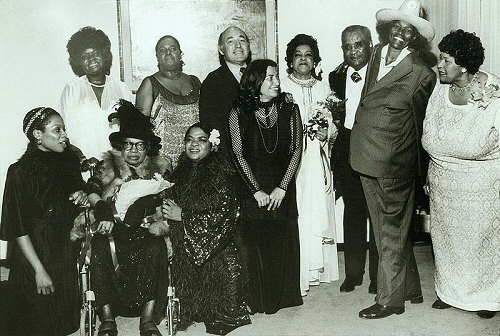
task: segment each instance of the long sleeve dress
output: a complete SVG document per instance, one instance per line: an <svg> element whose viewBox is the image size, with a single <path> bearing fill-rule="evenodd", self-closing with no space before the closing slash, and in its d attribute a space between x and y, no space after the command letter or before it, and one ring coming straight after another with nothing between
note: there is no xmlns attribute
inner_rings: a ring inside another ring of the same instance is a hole
<svg viewBox="0 0 500 336"><path fill-rule="evenodd" d="M301 261L300 282L302 295L306 295L310 285L317 285L321 282L331 282L339 279L338 263L335 230L335 201L332 180L332 174L329 166L328 149L328 140L322 141L304 136L304 142L308 144L303 146L302 159L296 175L299 236L300 240L300 257ZM281 89L292 94L299 107L303 125L307 125L314 113L314 104L325 101L330 91L328 84L312 78L308 80L297 80L291 73L281 81ZM329 125L329 133L332 134L333 124L330 120Z"/></svg>
<svg viewBox="0 0 500 336"><path fill-rule="evenodd" d="M269 118L263 123L258 120L254 112L247 113L238 108L231 110L229 118L230 140L230 153L239 173L242 185L241 201L244 239L248 247L250 286L249 306L253 312L275 313L281 308L302 305L299 281L299 269L300 265L295 179L295 174L299 165L302 151L302 123L297 105L288 103L287 104L282 96L268 103L259 103L259 109L263 109L268 116L270 109L277 109L278 113L277 121L273 122ZM259 208L253 194L260 190L270 194L277 187L287 191L280 207L269 212L266 207Z"/></svg>
<svg viewBox="0 0 500 336"><path fill-rule="evenodd" d="M186 328L193 321L201 321L205 323L207 333L223 335L241 326L251 323L246 307L245 301L247 282L241 256L243 252L238 232L239 216L239 202L234 186L234 173L222 153L210 153L207 157L196 163L190 161L185 154L181 154L178 166L170 179L176 184L166 191L166 197L174 200L182 209L182 222L169 221L173 252L172 271L173 283L181 304L181 329Z"/></svg>
<svg viewBox="0 0 500 336"><path fill-rule="evenodd" d="M66 85L61 95L60 102L60 112L66 123L66 129L72 144L79 148L87 158L95 157L101 160L103 153L111 149L108 137L113 132L118 130L118 125L109 123L108 118L109 114L113 113L115 104L121 99L132 101L132 93L125 83L106 75L106 80L102 95L100 104L86 75L81 77Z"/></svg>
<svg viewBox="0 0 500 336"><path fill-rule="evenodd" d="M449 85L437 83L428 104L423 131L422 144L431 157L428 173L428 183L430 191L431 236L435 255L435 287L437 295L443 302L458 308L472 311L481 310L500 311L500 228L500 147L499 143L500 121L500 99L496 99L486 108L480 107L478 103L470 103L466 105L453 105L449 99ZM489 73L486 85L492 84L500 88L500 78Z"/></svg>
<svg viewBox="0 0 500 336"><path fill-rule="evenodd" d="M164 316L168 283L168 257L166 244L164 238L150 234L147 229L138 226L115 223L112 233L116 248L116 256L120 272L116 272L112 257L112 251L108 236L96 234L92 242L92 256L90 269L93 279L93 287L96 297L96 307L100 308L107 304L112 304L114 314L123 315L138 315L145 303L155 299L154 316L155 321L159 323ZM102 162L97 166L95 175L88 180L86 192L99 194L104 201L112 203L124 182L135 180L151 180L156 173L161 175L165 174L169 166L168 162L159 156L148 157L137 167L129 167L118 150L111 150L105 154Z"/></svg>
<svg viewBox="0 0 500 336"><path fill-rule="evenodd" d="M19 315L12 318L20 323L17 327L24 327L29 335L66 335L75 332L79 328L80 294L78 283L77 260L78 244L70 242L70 231L73 226L73 221L80 211L69 199L70 194L85 187L80 173L78 158L68 153L45 152L30 146L18 162L11 165L8 170L3 201L0 240L14 241L19 237L28 235L38 257L52 280L55 292L49 295L38 294L35 279L35 271L15 242L11 256L11 267L8 280L15 292L16 302L22 309ZM22 328L16 335L24 335Z"/></svg>

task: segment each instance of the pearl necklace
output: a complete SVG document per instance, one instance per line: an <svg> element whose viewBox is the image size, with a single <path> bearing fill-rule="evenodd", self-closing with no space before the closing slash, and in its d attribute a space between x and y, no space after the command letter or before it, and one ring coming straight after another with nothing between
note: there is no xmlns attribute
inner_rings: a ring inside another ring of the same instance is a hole
<svg viewBox="0 0 500 336"><path fill-rule="evenodd" d="M89 81L89 84L94 87L101 88L105 87L105 84L100 85L96 84L93 83Z"/></svg>
<svg viewBox="0 0 500 336"><path fill-rule="evenodd" d="M462 93L470 89L471 85L476 81L478 77L478 73L475 73L470 82L466 85L462 87L458 86L456 83L452 83L451 86L451 90L454 92Z"/></svg>

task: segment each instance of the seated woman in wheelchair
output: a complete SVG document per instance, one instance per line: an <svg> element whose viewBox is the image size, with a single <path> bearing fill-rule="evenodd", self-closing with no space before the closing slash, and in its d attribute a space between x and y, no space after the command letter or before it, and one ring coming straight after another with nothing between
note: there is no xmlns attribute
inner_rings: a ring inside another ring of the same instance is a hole
<svg viewBox="0 0 500 336"><path fill-rule="evenodd" d="M104 154L103 159L96 168L94 176L89 179L86 190L89 195L89 200L94 209L95 220L99 222L96 230L101 234L95 236L92 245L91 271L93 289L96 295L96 304L100 320L99 336L117 336L117 332L115 315L137 316L140 312L140 336L161 335L156 325L164 317L168 282L168 255L164 236L168 228L158 208L158 213L148 217L152 219L145 225L129 219L127 212L128 206L141 196L165 189L169 184L161 178L171 170L171 164L158 155L160 147L160 138L153 133L153 127L148 118L127 101L121 100L115 114L111 114L109 119L118 118L120 123L120 131L112 133L109 137L113 149ZM143 213L141 218L151 214Z"/></svg>
<svg viewBox="0 0 500 336"><path fill-rule="evenodd" d="M207 333L223 335L241 326L251 323L246 307L245 298L245 269L242 262L242 247L238 233L239 200L236 193L234 179L234 171L221 152L217 152L217 146L220 142L218 135L218 131L203 123L195 123L186 131L184 141L184 150L174 171L169 179L176 184L164 192L162 211L164 217L168 220L173 251L172 270L173 285L181 304L179 330L183 330L193 322L204 322Z"/></svg>

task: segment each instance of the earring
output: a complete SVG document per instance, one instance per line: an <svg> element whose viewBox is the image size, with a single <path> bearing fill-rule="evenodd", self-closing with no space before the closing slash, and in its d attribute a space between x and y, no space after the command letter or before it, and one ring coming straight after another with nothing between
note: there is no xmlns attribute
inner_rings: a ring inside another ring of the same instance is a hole
<svg viewBox="0 0 500 336"><path fill-rule="evenodd" d="M461 71L462 73L466 73L467 71L467 69L463 67L462 66Z"/></svg>
<svg viewBox="0 0 500 336"><path fill-rule="evenodd" d="M40 139L37 139L37 145L41 145L41 143L42 143Z"/></svg>

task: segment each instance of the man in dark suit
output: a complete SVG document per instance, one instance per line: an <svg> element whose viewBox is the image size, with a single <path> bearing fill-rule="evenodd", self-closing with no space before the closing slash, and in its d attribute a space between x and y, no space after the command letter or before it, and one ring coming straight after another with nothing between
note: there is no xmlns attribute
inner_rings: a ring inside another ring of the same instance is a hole
<svg viewBox="0 0 500 336"><path fill-rule="evenodd" d="M251 57L250 46L249 40L245 32L236 26L231 26L222 32L219 37L218 44L219 58L221 66L209 74L203 82L200 89L199 110L200 121L206 123L219 130L221 142L219 147L224 153L228 153L228 143L227 139L228 117L234 100L237 96L239 84L243 70L250 61Z"/></svg>
<svg viewBox="0 0 500 336"><path fill-rule="evenodd" d="M414 210L414 198L416 181L426 170L426 157L421 146L422 125L428 100L436 81L436 75L419 57L417 52L411 52L407 46L416 47L419 37L429 42L434 36L434 30L428 21L422 18L423 11L418 0L406 0L398 10L384 9L377 12L376 16L380 33L386 31L387 44L375 46L368 65L367 76L351 133L350 161L352 168L361 174L361 181L367 202L379 256L376 304L360 311L358 315L362 318L382 318L395 314L403 314L406 299L416 304L423 301L420 282L409 232ZM387 30L381 28L387 25Z"/></svg>
<svg viewBox="0 0 500 336"><path fill-rule="evenodd" d="M342 196L344 204L343 222L344 242L345 278L340 287L340 292L348 292L353 291L355 286L362 285L366 259L366 239L368 210L359 174L350 167L349 160L350 134L366 76L366 70L372 47L372 40L370 31L366 26L354 25L346 28L342 33L342 48L345 61L329 74L329 82L331 90L335 92L338 99L347 99L346 108L342 116L337 137L331 151L331 163L336 189L336 196ZM369 272L370 278L369 293L376 294L377 284L377 270L378 258L373 231L370 226L369 251Z"/></svg>

